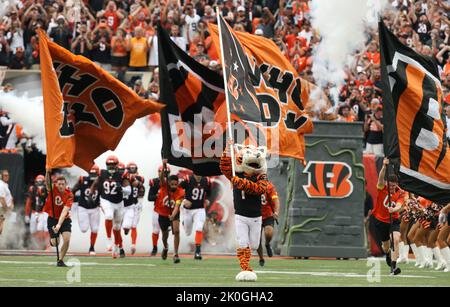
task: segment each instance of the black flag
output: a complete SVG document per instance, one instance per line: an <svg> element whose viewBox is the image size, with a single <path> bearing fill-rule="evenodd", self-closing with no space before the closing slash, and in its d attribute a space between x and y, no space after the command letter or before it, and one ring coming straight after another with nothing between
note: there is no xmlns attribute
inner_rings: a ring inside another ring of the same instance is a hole
<svg viewBox="0 0 450 307"><path fill-rule="evenodd" d="M227 97L231 113L236 117L245 122L261 123L262 122L258 99L254 88L253 81L257 79L254 75L245 52L239 41L232 32L229 26L220 14L219 18L221 33L223 60L224 69L226 77L226 89L228 93Z"/></svg>
<svg viewBox="0 0 450 307"><path fill-rule="evenodd" d="M214 139L211 134L214 127L208 130L208 124L214 123L214 116L218 109L225 102L222 76L197 62L178 47L171 39L168 34L162 27L158 26L159 69L160 79L160 102L167 106L161 113L162 132L163 140L162 156L167 159L170 164L190 169L199 175L208 176L221 175L219 161L223 148L214 153L208 152L203 147L206 138ZM224 140L220 141L223 147Z"/></svg>
<svg viewBox="0 0 450 307"><path fill-rule="evenodd" d="M410 48L402 44L386 27L381 20L379 26L379 32L381 52L381 64L383 87L384 148L386 157L392 161L399 178L399 184L401 188L430 200L439 204L446 204L450 202L450 153L449 146L446 136L446 122L443 107L443 93L438 68L434 59L418 54Z"/></svg>

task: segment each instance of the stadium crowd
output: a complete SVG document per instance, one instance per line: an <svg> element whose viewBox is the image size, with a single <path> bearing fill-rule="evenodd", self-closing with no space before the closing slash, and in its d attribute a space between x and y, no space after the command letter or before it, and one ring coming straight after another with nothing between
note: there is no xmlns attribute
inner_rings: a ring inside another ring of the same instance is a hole
<svg viewBox="0 0 450 307"><path fill-rule="evenodd" d="M91 59L107 70L112 71L123 81L127 71L153 72L149 84L143 84L143 79L133 78L129 86L143 97L158 98L157 42L156 26L159 21L171 34L172 39L184 50L202 64L220 72L217 53L208 32L207 22L216 22L215 7L219 6L221 12L236 31L245 31L272 39L279 47L303 78L314 83L312 70L314 49L320 41L320 35L312 26L310 10L315 0L261 0L251 1L229 0L224 1L154 0L128 0L122 1L90 0L12 0L4 9L0 22L0 64L11 69L22 69L39 68L39 47L36 31L37 27L45 29L52 40L74 53L83 55ZM346 83L340 90L339 100L335 108L326 112L309 114L316 119L336 120L346 122L363 121L366 135L366 152L383 156L382 141L383 137L380 59L377 30L368 28L366 47L354 53L354 64L346 68ZM449 24L450 2L442 0L389 0L391 8L383 16L385 22L403 42L420 53L434 57L441 68L445 93L447 120L450 121L450 29ZM329 88L324 88L325 93L329 96Z"/></svg>

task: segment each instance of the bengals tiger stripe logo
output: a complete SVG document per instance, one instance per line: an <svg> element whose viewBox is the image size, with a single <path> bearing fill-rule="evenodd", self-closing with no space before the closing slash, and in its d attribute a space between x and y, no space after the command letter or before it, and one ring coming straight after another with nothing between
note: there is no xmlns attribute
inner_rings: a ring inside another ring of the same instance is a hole
<svg viewBox="0 0 450 307"><path fill-rule="evenodd" d="M335 198L340 199L349 197L353 191L353 184L350 180L352 176L352 169L348 164L341 162L310 161L307 165L303 173L308 174L308 185L304 185L303 188L309 198Z"/></svg>

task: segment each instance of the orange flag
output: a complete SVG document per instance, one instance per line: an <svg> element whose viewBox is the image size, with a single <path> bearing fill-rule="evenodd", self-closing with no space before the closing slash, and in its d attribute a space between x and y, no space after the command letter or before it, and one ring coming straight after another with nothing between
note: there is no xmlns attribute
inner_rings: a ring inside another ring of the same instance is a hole
<svg viewBox="0 0 450 307"><path fill-rule="evenodd" d="M88 59L73 54L64 48L50 41L43 30L38 30L42 73L42 84L44 103L47 150L47 169L69 167L74 164L86 170L90 169L93 164L93 160L108 150L114 150L117 146L126 130L139 118L159 111L164 105L150 100L144 100L133 91Z"/></svg>
<svg viewBox="0 0 450 307"><path fill-rule="evenodd" d="M305 148L304 135L313 132L313 123L305 111L301 95L302 81L295 70L287 59L280 51L274 42L268 39L242 32L237 32L230 29L231 33L236 36L242 46L251 66L258 68L253 73L257 83L254 87L255 92L263 107L261 113L267 121L272 123L263 129L269 144L269 151L273 152L278 142L278 153L282 156L295 158L300 160L304 160ZM209 31L216 49L220 51L220 39L217 25L208 23ZM219 111L216 115L216 121L224 120L223 114ZM251 112L245 109L242 113L248 116ZM279 136L273 140L272 140L272 136ZM228 49L224 47L228 54Z"/></svg>

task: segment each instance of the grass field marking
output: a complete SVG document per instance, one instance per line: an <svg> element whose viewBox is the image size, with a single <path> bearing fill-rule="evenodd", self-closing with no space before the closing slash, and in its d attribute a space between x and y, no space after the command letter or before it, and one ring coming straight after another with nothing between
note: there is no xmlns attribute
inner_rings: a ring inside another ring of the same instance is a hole
<svg viewBox="0 0 450 307"><path fill-rule="evenodd" d="M255 271L255 273L260 274L276 274L299 275L307 275L323 277L338 277L359 278L366 278L367 276L362 274L350 273L327 272L304 272L282 271ZM418 278L429 279L433 279L436 277L430 276L407 275L399 275L395 277L408 278ZM381 275L381 277L392 277L389 275Z"/></svg>
<svg viewBox="0 0 450 307"><path fill-rule="evenodd" d="M151 267L155 267L158 266L154 264L150 264L118 263L107 263L87 262L81 262L81 266L138 266ZM3 264L42 264L48 266L56 266L56 262L36 261L12 261L0 260L0 265ZM74 266L74 263L70 262L65 263L70 266Z"/></svg>

